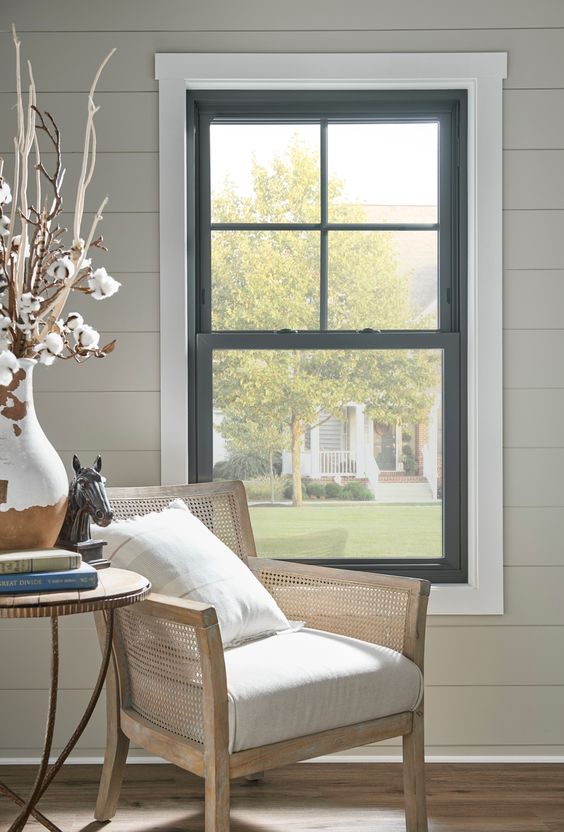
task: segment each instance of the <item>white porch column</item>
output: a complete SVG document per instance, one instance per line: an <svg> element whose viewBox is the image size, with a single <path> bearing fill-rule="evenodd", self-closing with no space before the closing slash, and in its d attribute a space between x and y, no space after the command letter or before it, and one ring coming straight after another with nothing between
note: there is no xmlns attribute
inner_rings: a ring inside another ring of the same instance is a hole
<svg viewBox="0 0 564 832"><path fill-rule="evenodd" d="M356 477L362 477L366 476L366 462L365 455L367 451L365 444L364 415L365 406L362 404L355 404L355 446L356 468Z"/></svg>
<svg viewBox="0 0 564 832"><path fill-rule="evenodd" d="M311 474L312 478L320 478L320 430L319 425L311 428L310 433L310 442Z"/></svg>

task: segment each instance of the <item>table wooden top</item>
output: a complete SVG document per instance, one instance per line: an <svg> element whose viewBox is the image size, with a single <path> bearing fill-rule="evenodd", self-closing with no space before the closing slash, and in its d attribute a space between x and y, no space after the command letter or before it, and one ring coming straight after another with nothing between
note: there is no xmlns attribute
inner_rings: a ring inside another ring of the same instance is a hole
<svg viewBox="0 0 564 832"><path fill-rule="evenodd" d="M144 600L150 592L150 582L144 577L131 571L111 567L98 571L99 582L97 588L89 590L74 590L70 591L27 594L0 595L0 618L24 618L51 617L106 610L124 606Z"/></svg>

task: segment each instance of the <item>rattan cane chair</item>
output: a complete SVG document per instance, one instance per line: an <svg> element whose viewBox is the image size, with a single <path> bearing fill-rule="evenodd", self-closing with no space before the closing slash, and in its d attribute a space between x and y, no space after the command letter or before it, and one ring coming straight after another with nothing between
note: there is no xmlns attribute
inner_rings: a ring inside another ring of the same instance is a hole
<svg viewBox="0 0 564 832"><path fill-rule="evenodd" d="M264 770L393 737L403 737L404 781L407 832L427 832L424 768L423 705L409 711L232 753L228 744L228 699L224 652L214 607L199 603L153 594L144 602L117 613L113 667L107 680L107 744L95 815L98 821L108 821L116 811L130 741L205 779L205 832L229 832L229 779L256 776ZM426 581L305 565L257 558L244 487L238 482L177 486L109 489L109 498L116 519L161 510L178 497L249 566L290 619L302 619L308 627L394 649L423 669L425 624L429 585Z"/></svg>

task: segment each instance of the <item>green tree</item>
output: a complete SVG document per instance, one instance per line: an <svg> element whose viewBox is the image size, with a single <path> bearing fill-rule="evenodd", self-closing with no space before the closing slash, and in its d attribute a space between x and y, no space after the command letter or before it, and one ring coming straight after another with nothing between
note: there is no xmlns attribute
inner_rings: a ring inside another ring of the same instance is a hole
<svg viewBox="0 0 564 832"><path fill-rule="evenodd" d="M428 413L437 379L437 354L423 351L246 351L217 351L214 355L214 407L222 411L221 434L241 447L260 447L272 453L291 447L294 505L302 504L301 451L305 430L329 414L343 419L343 407L352 400L364 402L370 417L388 424L419 421ZM316 329L319 325L319 239L317 231L219 231L213 233L212 254L213 327L220 330ZM331 329L394 329L410 327L414 318L407 278L399 275L388 232L332 232L329 243L329 324ZM240 197L228 182L212 204L215 222L316 222L319 218L319 169L317 157L296 140L269 168L254 162L252 169L252 195ZM334 179L328 184L332 218L339 222L367 221L363 207L342 203L342 184Z"/></svg>
<svg viewBox="0 0 564 832"><path fill-rule="evenodd" d="M275 464L280 464L279 459L286 440L285 422L275 422L271 413L262 411L258 404L253 413L245 414L232 410L216 424L215 428L226 441L227 450L229 455L228 459L214 466L214 471L224 469L230 473L226 478L249 478L268 475L270 482L271 503L275 502ZM247 459L252 465L246 464ZM237 471L246 473L234 473Z"/></svg>

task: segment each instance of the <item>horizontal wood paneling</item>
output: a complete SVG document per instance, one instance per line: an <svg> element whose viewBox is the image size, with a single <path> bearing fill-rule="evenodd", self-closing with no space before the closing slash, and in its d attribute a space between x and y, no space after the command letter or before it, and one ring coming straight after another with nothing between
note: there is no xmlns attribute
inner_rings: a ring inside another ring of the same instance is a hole
<svg viewBox="0 0 564 832"><path fill-rule="evenodd" d="M471 626L478 627L494 627L537 626L541 628L548 626L564 627L564 606L561 600L564 589L564 567L545 567L514 566L504 569L505 614L498 616L429 616L429 628L440 627L455 628ZM516 742L518 742L518 725L516 724ZM474 661L479 662L481 657L475 656ZM511 453L529 453L513 451Z"/></svg>
<svg viewBox="0 0 564 832"><path fill-rule="evenodd" d="M564 448L564 389L541 390L506 390L504 397L504 416L505 422L504 443L507 448L515 447L519 448L560 447Z"/></svg>
<svg viewBox="0 0 564 832"><path fill-rule="evenodd" d="M504 332L504 387L509 388L564 388L564 366L562 360L564 345L564 330L513 330Z"/></svg>
<svg viewBox="0 0 564 832"><path fill-rule="evenodd" d="M540 270L506 271L504 277L504 325L506 329L545 329L557 328L564 329L564 269L558 270Z"/></svg>
<svg viewBox="0 0 564 832"><path fill-rule="evenodd" d="M504 213L504 265L506 269L560 269L564 267L564 249L562 245L562 229L564 225L564 211L559 210L545 211L524 211L508 211Z"/></svg>
<svg viewBox="0 0 564 832"><path fill-rule="evenodd" d="M35 397L36 407L41 424L52 443L60 450L73 450L79 448L98 448L110 451L137 451L142 452L159 450L159 393L137 392L124 393L118 392L89 392L75 393L70 391L65 393L38 392Z"/></svg>
<svg viewBox="0 0 564 832"><path fill-rule="evenodd" d="M564 150L537 150L519 151L505 150L504 155L504 209L564 209Z"/></svg>
<svg viewBox="0 0 564 832"><path fill-rule="evenodd" d="M47 689L49 682L51 648L49 626L39 629L14 627L5 632L3 621L0 625L0 666L5 669L0 680L0 690L40 690ZM101 656L93 623L92 616L77 616L77 618L88 618L90 627L60 627L60 689L92 690L96 680Z"/></svg>
<svg viewBox="0 0 564 832"><path fill-rule="evenodd" d="M158 214L114 213L107 211L97 228L97 234L103 235L104 243L110 250L96 255L96 262L103 263L109 273L124 272L155 273L158 269ZM84 214L81 232L85 238L93 219L94 213ZM72 221L68 214L63 213L60 221L68 226Z"/></svg>
<svg viewBox="0 0 564 832"><path fill-rule="evenodd" d="M505 463L504 477L505 489L505 505L510 506L564 506L564 478L562 474L564 459L564 449L558 448L516 448L506 450L504 455Z"/></svg>
<svg viewBox="0 0 564 832"><path fill-rule="evenodd" d="M106 153L122 152L133 153L158 151L158 98L156 89L151 92L96 92L96 105L100 108L95 119L98 141L99 158ZM84 145L84 136L87 100L86 94L53 91L41 93L38 103L40 109L50 112L61 130L63 159L69 153L82 152ZM15 93L11 92L0 92L0 107L3 117L0 121L0 149L3 154L12 153L16 119L15 110L12 109L15 102ZM96 176L92 183L92 187L98 184Z"/></svg>
<svg viewBox="0 0 564 832"><path fill-rule="evenodd" d="M80 365L71 361L57 361L50 367L38 366L34 372L34 391L61 392L71 389L76 392L115 391L159 391L159 333L129 333L101 332L100 345L106 345L116 338L117 342L114 352L100 359L94 357ZM95 316L88 313L87 321L94 325L98 324ZM100 306L93 300L92 305ZM103 303L112 303L110 299Z"/></svg>
<svg viewBox="0 0 564 832"><path fill-rule="evenodd" d="M539 686L509 687L498 686L484 687L461 687L429 688L426 693L425 704L427 716L427 741L432 745L442 745L454 742L461 745L499 745L512 744L518 735L518 743L541 745L564 744L564 721L561 717L564 688ZM515 722L519 722L517 734Z"/></svg>
<svg viewBox="0 0 564 832"><path fill-rule="evenodd" d="M166 0L157 7L148 0L136 0L134 15L129 7L114 3L110 0L99 0L94 8L82 7L79 14L64 4L47 9L41 0L28 0L23 6L16 0L6 0L4 11L5 18L13 19L22 30L96 30L108 28L108 21L114 30L239 30L243 28L262 30L327 28L347 31L352 28L395 29L447 29L525 27L555 27L564 25L564 10L558 0L538 0L532 5L526 0L494 0L486 5L472 4L468 6L453 3L448 0L426 0L424 6L416 0L409 0L399 6L373 3L369 0L352 0L345 8L334 0L311 0L305 5L297 0L290 0L282 6L266 7L258 0L243 0L232 8L222 0L209 0L204 4L192 1Z"/></svg>
<svg viewBox="0 0 564 832"><path fill-rule="evenodd" d="M109 194L107 213L140 212L153 213L159 209L155 196L158 192L158 154L126 152L114 153L107 152L98 154L96 162L96 173L88 187L86 208L94 211ZM82 152L66 152L64 157L65 177L61 191L66 210L72 210L76 199L76 189L82 162ZM11 180L14 161L14 154L4 154L6 176ZM44 153L42 158L48 171L53 169L54 156L50 153Z"/></svg>
<svg viewBox="0 0 564 832"><path fill-rule="evenodd" d="M504 514L505 548L505 563L511 565L543 565L564 566L563 550L564 532L564 512L561 507L538 507L522 508L506 508Z"/></svg>
<svg viewBox="0 0 564 832"><path fill-rule="evenodd" d="M564 89L512 90L506 89L503 94L504 108L504 147L513 149L526 148L548 149L552 148L561 149L563 145L564 125Z"/></svg>
<svg viewBox="0 0 564 832"><path fill-rule="evenodd" d="M32 754L37 752L42 743L45 727L47 700L47 689L43 690L20 690L0 691L0 712L4 716L0 722L0 749L19 748ZM58 699L58 720L55 728L54 749L61 749L78 723L90 697L90 692L82 690L61 690ZM105 707L101 699L90 722L80 740L77 748L84 747L101 750L105 744ZM9 719L3 718L9 713Z"/></svg>
<svg viewBox="0 0 564 832"><path fill-rule="evenodd" d="M362 25L351 31L322 31L319 20L312 31L271 31L253 32L248 27L236 32L135 32L129 31L27 32L22 40L25 57L31 57L39 92L87 92L99 63L112 48L118 48L99 82L100 91L127 91L144 92L157 90L154 74L154 52L326 52L511 51L511 59L505 88L559 88L564 70L564 57L561 47L561 33L557 30L499 30L400 32L369 31ZM14 86L13 53L8 39L0 55L0 92L10 92ZM71 64L73 73L66 70Z"/></svg>
<svg viewBox="0 0 564 832"><path fill-rule="evenodd" d="M139 451L105 450L102 446L98 445L95 450L76 448L70 451L59 451L67 470L72 472L72 459L73 453L77 453L80 459L93 461L100 453L103 460L103 470L109 485L114 486L132 486L155 485L160 483L160 452L143 450Z"/></svg>
<svg viewBox="0 0 564 832"><path fill-rule="evenodd" d="M468 627L460 628L433 628L429 630L426 645L425 672L426 684L430 686L451 685L473 686L510 685L564 685L564 663L556 659L562 650L563 627Z"/></svg>
<svg viewBox="0 0 564 832"><path fill-rule="evenodd" d="M113 272L113 276L122 284L118 293L109 299L99 302L81 293L74 293L66 310L80 312L90 324L101 329L123 333L131 332L158 333L159 329L159 279L157 273L146 274Z"/></svg>

